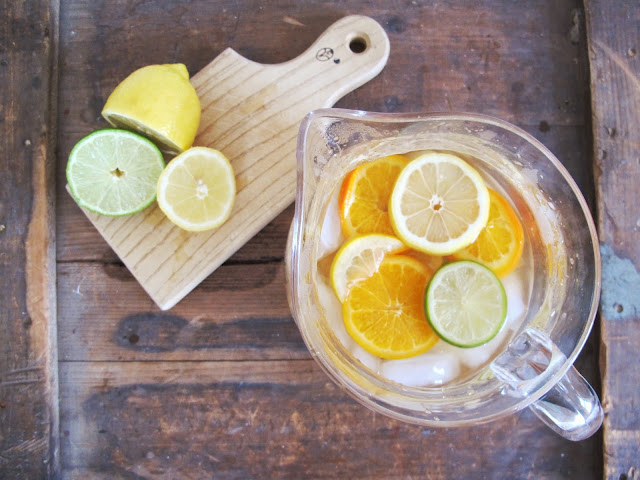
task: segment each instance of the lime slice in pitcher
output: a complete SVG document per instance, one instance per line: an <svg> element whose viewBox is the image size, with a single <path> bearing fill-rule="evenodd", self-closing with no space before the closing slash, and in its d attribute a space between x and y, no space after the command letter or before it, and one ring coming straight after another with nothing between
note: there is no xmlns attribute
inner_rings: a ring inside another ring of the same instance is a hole
<svg viewBox="0 0 640 480"><path fill-rule="evenodd" d="M453 345L466 348L478 346L486 343L496 336L505 322L507 310L507 297L501 281L490 269L476 262L467 260L450 263L440 268L434 275L427 288L425 296L425 312L430 325L440 338Z"/></svg>

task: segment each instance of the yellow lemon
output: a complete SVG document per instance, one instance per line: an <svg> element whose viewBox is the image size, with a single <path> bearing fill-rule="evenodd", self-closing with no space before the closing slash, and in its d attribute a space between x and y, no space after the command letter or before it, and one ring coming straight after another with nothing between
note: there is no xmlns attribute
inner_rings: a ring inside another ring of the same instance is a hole
<svg viewBox="0 0 640 480"><path fill-rule="evenodd" d="M159 177L157 187L157 201L160 208L173 223L187 231L203 231L218 227L228 219L234 204L236 189L233 169L227 158L219 151L204 147L192 147L173 159Z"/></svg>
<svg viewBox="0 0 640 480"><path fill-rule="evenodd" d="M355 237L343 245L335 256L330 272L331 283L339 300L343 302L351 287L359 282L368 278L377 272L380 265L386 254L392 254L406 251L407 247L397 238L382 234L368 234Z"/></svg>
<svg viewBox="0 0 640 480"><path fill-rule="evenodd" d="M110 95L102 112L103 117L113 126L137 132L147 137L159 146L165 153L174 154L182 152L192 145L199 127L201 111L200 101L194 88L189 81L189 74L184 64L171 64L169 65L150 65L136 70L119 84Z"/></svg>
<svg viewBox="0 0 640 480"><path fill-rule="evenodd" d="M394 185L389 204L391 223L398 237L408 246L432 255L448 255L473 243L488 221L490 201L488 190L481 176L473 167L457 156L448 153L430 152L419 156L407 164L400 173Z"/></svg>

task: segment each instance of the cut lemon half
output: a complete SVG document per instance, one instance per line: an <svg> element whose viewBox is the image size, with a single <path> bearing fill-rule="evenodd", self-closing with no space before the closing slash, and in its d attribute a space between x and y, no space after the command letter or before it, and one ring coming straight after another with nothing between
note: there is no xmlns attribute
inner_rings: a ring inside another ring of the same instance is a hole
<svg viewBox="0 0 640 480"><path fill-rule="evenodd" d="M192 145L200 123L201 105L195 89L189 81L189 74L184 64L171 64L169 65L150 65L134 71L117 86L108 98L102 112L103 117L114 127L126 129L142 134L158 145L160 149L170 154L180 153Z"/></svg>
<svg viewBox="0 0 640 480"><path fill-rule="evenodd" d="M413 258L402 255L386 255L378 269L372 276L353 285L343 303L343 316L346 329L353 339L364 349L370 353L385 359L395 359L408 358L425 352L437 342L438 338L426 320L424 309L424 292L432 272L425 266Z"/></svg>
<svg viewBox="0 0 640 480"><path fill-rule="evenodd" d="M66 177L70 192L79 206L99 214L111 216L119 216L131 214L140 211L152 203L156 196L156 183L165 165L161 152L152 142L136 134L124 130L104 129L92 133L80 140L71 150L66 169Z"/></svg>
<svg viewBox="0 0 640 480"><path fill-rule="evenodd" d="M235 199L235 179L233 169L228 159L219 151L204 147L192 147L173 159L159 177L157 185L157 199L159 207L174 224L188 231L202 231L216 228L229 218Z"/></svg>
<svg viewBox="0 0 640 480"><path fill-rule="evenodd" d="M502 283L490 269L476 262L470 261L457 261L441 267L433 276L428 286L425 297L425 309L429 323L440 338L453 345L466 348L482 345L496 336L505 322L507 310L507 297Z"/></svg>
<svg viewBox="0 0 640 480"><path fill-rule="evenodd" d="M338 251L331 265L330 276L332 286L339 300L343 302L351 287L361 281L370 277L377 272L380 265L385 256L390 253L400 253L408 248L396 237L380 234L368 234L353 238L344 244Z"/></svg>
<svg viewBox="0 0 640 480"><path fill-rule="evenodd" d="M506 276L514 270L521 258L524 242L524 234L522 225L515 211L504 197L490 189L490 203L489 218L486 226L480 233L476 241L467 247L454 253L453 258L475 260L490 268L494 273L500 277Z"/></svg>
<svg viewBox="0 0 640 480"><path fill-rule="evenodd" d="M344 234L348 237L359 234L378 233L395 235L390 222L388 210L388 203L396 178L409 161L403 155L390 155L362 164L348 174L343 181L338 201L341 223Z"/></svg>
<svg viewBox="0 0 640 480"><path fill-rule="evenodd" d="M464 160L452 154L435 152L429 152L419 156L410 162L402 171L396 181L391 195L389 211L392 225L398 237L409 246L433 255L447 255L467 246L474 241L487 222L489 210L489 197L488 190L480 174Z"/></svg>

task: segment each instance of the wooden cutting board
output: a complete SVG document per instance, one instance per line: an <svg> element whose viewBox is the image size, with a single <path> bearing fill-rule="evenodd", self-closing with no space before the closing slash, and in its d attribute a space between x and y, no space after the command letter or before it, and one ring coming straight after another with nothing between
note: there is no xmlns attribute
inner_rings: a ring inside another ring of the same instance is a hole
<svg viewBox="0 0 640 480"><path fill-rule="evenodd" d="M389 41L382 27L372 19L362 16L348 16L338 21L325 31L312 46L297 58L278 65L262 65L246 59L231 49L227 49L191 79L201 101L202 108L201 123L194 145L207 146L220 150L230 159L236 175L237 197L230 219L218 229L200 233L191 233L174 226L155 204L141 212L127 217L107 217L84 211L89 219L159 307L164 310L171 308L276 216L295 200L296 184L296 142L299 125L304 116L312 110L331 106L340 98L376 76L383 69L389 54Z"/></svg>

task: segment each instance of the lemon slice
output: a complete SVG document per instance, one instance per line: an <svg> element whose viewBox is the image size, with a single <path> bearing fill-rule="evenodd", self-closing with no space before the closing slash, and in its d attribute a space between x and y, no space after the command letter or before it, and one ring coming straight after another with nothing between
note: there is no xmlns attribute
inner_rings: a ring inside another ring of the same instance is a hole
<svg viewBox="0 0 640 480"><path fill-rule="evenodd" d="M396 237L380 234L366 234L352 239L344 244L337 253L331 265L330 276L332 286L339 300L343 302L351 287L357 283L373 275L378 269L386 254L391 253L398 253L408 248Z"/></svg>
<svg viewBox="0 0 640 480"><path fill-rule="evenodd" d="M438 341L438 337L426 320L424 308L424 292L432 272L417 260L403 255L387 255L382 261L377 271L371 276L353 286L349 292L343 304L343 316L346 330L357 343L368 352L385 359L395 359L408 358L425 352Z"/></svg>
<svg viewBox="0 0 640 480"><path fill-rule="evenodd" d="M389 203L389 211L392 225L398 237L406 244L418 250L434 255L448 255L472 243L487 223L489 211L489 193L480 174L464 160L452 154L435 152L428 152L415 158L402 170L395 183Z"/></svg>
<svg viewBox="0 0 640 480"><path fill-rule="evenodd" d="M109 216L119 216L131 214L140 211L153 202L156 196L156 184L165 164L161 153L155 145L147 139L131 132L114 129L104 129L92 133L83 138L75 145L70 153L66 169L66 177L70 192L80 206L96 213Z"/></svg>
<svg viewBox="0 0 640 480"><path fill-rule="evenodd" d="M433 276L428 286L425 297L425 309L429 323L440 338L453 345L466 348L482 345L496 336L505 322L507 310L507 297L502 283L490 269L473 261L464 260L448 264L440 268Z"/></svg>
<svg viewBox="0 0 640 480"><path fill-rule="evenodd" d="M110 95L102 111L103 117L114 127L135 131L149 138L165 152L172 154L180 153L192 145L200 123L201 105L195 89L189 81L189 74L184 64L172 64L170 65L150 65L136 70L120 83Z"/></svg>
<svg viewBox="0 0 640 480"><path fill-rule="evenodd" d="M235 199L235 176L229 160L219 151L204 147L192 147L173 159L159 177L157 185L157 201L160 208L173 223L187 231L203 231L218 227L229 218Z"/></svg>

